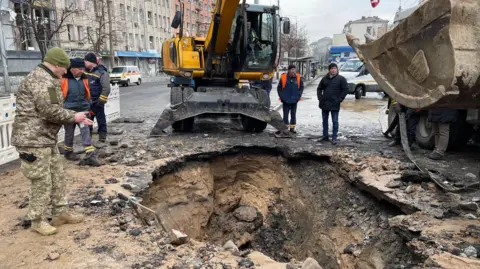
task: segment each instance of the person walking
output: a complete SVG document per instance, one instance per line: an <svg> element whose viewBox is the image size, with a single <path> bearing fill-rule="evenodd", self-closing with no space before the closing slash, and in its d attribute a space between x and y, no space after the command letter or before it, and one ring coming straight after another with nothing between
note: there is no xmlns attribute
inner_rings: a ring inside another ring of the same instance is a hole
<svg viewBox="0 0 480 269"><path fill-rule="evenodd" d="M85 74L87 75L91 92L92 110L94 114L92 121L96 118L98 126L99 142L106 142L107 134L107 125L105 111L105 105L111 90L110 85L110 81L109 74L105 66L101 64L97 56L93 53L88 53L84 59L86 70ZM90 132L92 135L93 127L90 127Z"/></svg>
<svg viewBox="0 0 480 269"><path fill-rule="evenodd" d="M295 65L289 65L287 73L282 74L280 81L278 84L277 89L278 95L283 105L283 120L292 133L296 133L295 129L296 125L296 119L297 105L302 96L304 88L304 83L301 75L296 73L296 69ZM289 119L289 114L290 116L290 122Z"/></svg>
<svg viewBox="0 0 480 269"><path fill-rule="evenodd" d="M79 112L90 110L90 89L88 79L84 73L85 69L85 65L83 59L79 58L75 58L70 60L70 67L66 75L64 75L61 81L61 87L63 96L65 100L65 108ZM101 165L96 156L95 148L92 143L89 127L82 124L64 124L65 134L64 144L65 146L65 158L72 161L76 161L79 160L78 156L74 154L73 148L74 136L76 125L80 128L82 143L85 149L86 157L82 162L87 165L94 166L99 166Z"/></svg>
<svg viewBox="0 0 480 269"><path fill-rule="evenodd" d="M348 92L348 85L346 79L342 76L338 74L338 67L336 63L331 63L328 68L329 71L327 75L322 78L317 88L317 95L319 102L319 107L322 111L323 133L322 141L329 141L328 132L329 127L328 122L329 114L331 114L333 127L332 138L332 144L337 145L338 128L339 130L338 118L341 104L345 98Z"/></svg>
<svg viewBox="0 0 480 269"><path fill-rule="evenodd" d="M429 110L428 119L432 124L432 127L435 138L435 147L433 151L427 157L433 160L442 160L447 149L449 142L450 124L456 121L458 116L456 110L448 109L433 109Z"/></svg>
<svg viewBox="0 0 480 269"><path fill-rule="evenodd" d="M61 48L53 48L48 50L42 63L38 66L25 77L20 86L16 98L16 114L13 125L11 138L12 145L16 147L21 161L21 170L23 174L30 182L30 192L29 207L27 217L31 222L31 229L43 235L51 235L57 232L56 226L68 223L77 223L83 221L83 216L68 210L68 204L66 198L66 181L61 158L57 146L57 137L62 124L82 123L89 126L93 122L86 117L87 111L81 112L65 109L60 86L60 79L66 72L70 64L69 56ZM45 212L50 201L53 207L53 218L51 224L47 222Z"/></svg>

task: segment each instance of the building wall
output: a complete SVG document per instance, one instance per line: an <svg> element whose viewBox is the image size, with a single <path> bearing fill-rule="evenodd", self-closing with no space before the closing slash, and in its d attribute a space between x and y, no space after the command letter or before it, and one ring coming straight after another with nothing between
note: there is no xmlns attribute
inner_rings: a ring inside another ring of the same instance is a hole
<svg viewBox="0 0 480 269"><path fill-rule="evenodd" d="M366 41L364 36L366 32L367 33L376 38L380 37L387 32L388 26L388 21L380 19L380 18L375 16L373 17L363 17L359 20L353 21L348 22L345 26L343 32L351 34L360 39L360 43L365 43Z"/></svg>
<svg viewBox="0 0 480 269"><path fill-rule="evenodd" d="M346 36L343 32L342 34L334 34L333 37L333 41L332 45L348 45L347 38L346 40Z"/></svg>
<svg viewBox="0 0 480 269"><path fill-rule="evenodd" d="M211 16L214 6L212 5L216 2L213 0L192 0L190 1L184 1L184 34L191 36L205 37L208 32L210 21L211 23ZM175 4L172 11L172 18L176 12L181 10L180 0L174 0ZM179 31L179 29L174 29L177 34Z"/></svg>

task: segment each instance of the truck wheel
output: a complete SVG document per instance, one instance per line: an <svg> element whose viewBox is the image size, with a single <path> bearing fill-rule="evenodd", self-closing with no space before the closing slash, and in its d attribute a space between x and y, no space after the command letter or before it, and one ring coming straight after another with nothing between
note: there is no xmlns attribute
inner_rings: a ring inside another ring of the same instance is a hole
<svg viewBox="0 0 480 269"><path fill-rule="evenodd" d="M267 123L251 117L247 116L241 115L241 119L242 125L243 127L246 132L252 132L259 133L264 131L267 126Z"/></svg>
<svg viewBox="0 0 480 269"><path fill-rule="evenodd" d="M194 117L190 117L192 118L189 118L175 122L172 125L172 127L175 131L180 132L189 132L193 131L194 125Z"/></svg>
<svg viewBox="0 0 480 269"><path fill-rule="evenodd" d="M428 120L428 113L427 115L426 113L421 115L417 126L416 133L416 141L417 143L421 148L430 150L434 148L435 144L435 140L432 127L431 124Z"/></svg>
<svg viewBox="0 0 480 269"><path fill-rule="evenodd" d="M463 148L469 141L472 137L474 131L472 125L466 122L467 110L458 110L457 120L451 124L450 128L449 143L448 149L453 150L459 150Z"/></svg>
<svg viewBox="0 0 480 269"><path fill-rule="evenodd" d="M171 98L170 103L172 107L174 107L180 105L183 101L183 95L182 88L180 87L172 87L171 89L170 100Z"/></svg>
<svg viewBox="0 0 480 269"><path fill-rule="evenodd" d="M357 86L355 89L355 99L361 99L361 96L364 95L364 87L362 86Z"/></svg>

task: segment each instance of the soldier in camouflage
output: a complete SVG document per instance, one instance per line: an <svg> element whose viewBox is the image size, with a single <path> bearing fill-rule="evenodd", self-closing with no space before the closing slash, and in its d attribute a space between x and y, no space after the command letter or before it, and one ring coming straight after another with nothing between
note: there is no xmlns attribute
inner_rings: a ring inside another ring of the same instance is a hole
<svg viewBox="0 0 480 269"><path fill-rule="evenodd" d="M29 179L31 184L28 217L32 222L32 230L44 235L50 235L55 234L57 230L54 226L70 223L77 223L83 221L83 216L67 210L66 191L66 183L62 160L56 146L57 142L57 136L62 124L83 123L90 126L93 122L87 118L86 112L76 112L64 108L64 101L60 86L60 79L65 73L70 64L69 56L61 48L52 48L46 54L44 61L35 68L21 83L16 98L16 116L13 124L12 137L12 143L19 153L21 161L21 170L25 177ZM46 221L44 214L50 201L53 206L53 218L51 224Z"/></svg>

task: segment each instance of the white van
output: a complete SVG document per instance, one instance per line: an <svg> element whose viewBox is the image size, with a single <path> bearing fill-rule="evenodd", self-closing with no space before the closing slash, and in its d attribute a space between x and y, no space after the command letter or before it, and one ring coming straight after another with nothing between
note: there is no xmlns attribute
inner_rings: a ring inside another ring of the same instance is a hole
<svg viewBox="0 0 480 269"><path fill-rule="evenodd" d="M366 96L366 92L384 92L364 65L361 69L356 77L352 78L347 81L349 88L348 94L354 94L356 99L361 99L362 96Z"/></svg>
<svg viewBox="0 0 480 269"><path fill-rule="evenodd" d="M140 85L142 81L141 74L138 67L136 66L116 66L118 67L114 67L110 73L110 83L114 84L115 83L120 84L125 86L129 86L131 82L132 83L137 83L135 84Z"/></svg>
<svg viewBox="0 0 480 269"><path fill-rule="evenodd" d="M363 66L363 62L360 59L356 58L355 58L347 60L340 68L339 66L339 74L344 77L348 81L358 76Z"/></svg>

